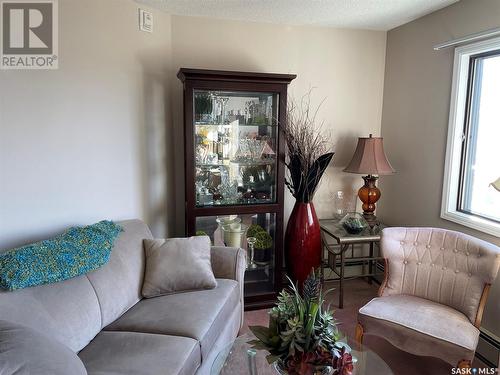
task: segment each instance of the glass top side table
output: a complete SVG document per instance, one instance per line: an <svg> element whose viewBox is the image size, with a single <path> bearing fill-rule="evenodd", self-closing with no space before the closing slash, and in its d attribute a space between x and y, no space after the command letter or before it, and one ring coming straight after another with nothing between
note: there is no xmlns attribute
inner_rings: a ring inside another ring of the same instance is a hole
<svg viewBox="0 0 500 375"><path fill-rule="evenodd" d="M371 278L377 275L376 268L376 262L384 259L379 256L375 256L374 245L379 243L381 232L386 226L381 223L372 228L369 227L357 234L351 234L346 231L340 223L340 218L334 219L321 219L320 224L323 249L327 251L327 255L326 259L322 259L321 266L321 275L324 275L324 267L326 266L332 270L338 277L339 285L339 308L343 308L343 289L345 278L345 268L346 264L358 262L362 262L363 266L363 273L349 278L360 277L368 277L369 283L371 283ZM369 256L354 256L354 249L349 257L346 256L348 249L356 244L369 244ZM368 273L365 272L364 264L368 264ZM322 249L322 257L324 257L324 252ZM331 238L333 241L327 241Z"/></svg>

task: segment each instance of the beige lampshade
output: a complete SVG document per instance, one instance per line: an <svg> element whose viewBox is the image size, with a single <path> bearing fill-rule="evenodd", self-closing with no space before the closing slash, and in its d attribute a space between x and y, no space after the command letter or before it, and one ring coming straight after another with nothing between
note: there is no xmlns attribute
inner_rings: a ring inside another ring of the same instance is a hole
<svg viewBox="0 0 500 375"><path fill-rule="evenodd" d="M363 174L386 175L395 173L395 171L389 162L385 154L383 146L383 138L379 137L373 137L372 137L371 133L369 137L360 137L354 154L349 164L344 170L345 172Z"/></svg>

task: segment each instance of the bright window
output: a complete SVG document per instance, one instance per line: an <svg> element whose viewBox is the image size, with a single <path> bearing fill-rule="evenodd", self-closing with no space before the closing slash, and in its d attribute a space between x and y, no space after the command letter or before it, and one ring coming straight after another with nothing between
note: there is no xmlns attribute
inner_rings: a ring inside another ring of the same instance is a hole
<svg viewBox="0 0 500 375"><path fill-rule="evenodd" d="M457 48L455 54L454 79L451 98L449 130L442 210L441 217L500 237L500 190L499 182L500 174L500 39L477 43Z"/></svg>

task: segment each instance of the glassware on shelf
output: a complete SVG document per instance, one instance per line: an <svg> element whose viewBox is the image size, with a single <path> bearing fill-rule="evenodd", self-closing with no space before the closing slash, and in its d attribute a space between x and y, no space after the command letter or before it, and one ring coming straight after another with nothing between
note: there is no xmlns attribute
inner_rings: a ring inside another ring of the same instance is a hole
<svg viewBox="0 0 500 375"><path fill-rule="evenodd" d="M213 204L213 195L214 194L210 193L209 189L205 187L206 188L202 188L198 194L198 202L200 206L211 205Z"/></svg>
<svg viewBox="0 0 500 375"><path fill-rule="evenodd" d="M246 124L257 125L268 125L270 117L269 114L269 107L267 98L260 97L246 102L245 105ZM272 114L272 107L271 112Z"/></svg>
<svg viewBox="0 0 500 375"><path fill-rule="evenodd" d="M270 176L266 169L260 169L257 173L259 182L261 183L265 183L269 181L270 180Z"/></svg>
<svg viewBox="0 0 500 375"><path fill-rule="evenodd" d="M228 128L224 128L221 139L222 155L222 160L226 160L230 158L231 147L230 136L230 132Z"/></svg>
<svg viewBox="0 0 500 375"><path fill-rule="evenodd" d="M235 154L233 159L230 161L236 163L240 162L244 162L248 160L249 158L249 153L247 149L245 141L243 140L244 139L240 140L238 144L238 148Z"/></svg>
<svg viewBox="0 0 500 375"><path fill-rule="evenodd" d="M241 249L244 236L248 227L246 224L238 223L231 223L222 225L222 229L224 234L224 241L226 246L231 247L237 247Z"/></svg>
<svg viewBox="0 0 500 375"><path fill-rule="evenodd" d="M215 94L214 95L216 110L215 119L217 124L225 124L225 107L230 98L230 97L226 96L222 96Z"/></svg>
<svg viewBox="0 0 500 375"><path fill-rule="evenodd" d="M262 155L262 152L264 148L266 140L250 138L244 140L247 142L247 146L249 154L251 161L261 159Z"/></svg>
<svg viewBox="0 0 500 375"><path fill-rule="evenodd" d="M217 95L211 92L209 95L211 99L212 103L212 107L211 122L212 124L216 123L217 113L217 100L216 102Z"/></svg>
<svg viewBox="0 0 500 375"><path fill-rule="evenodd" d="M195 121L198 123L209 124L212 120L213 106L213 102L211 94L204 92L198 92L195 96L194 100L195 104Z"/></svg>
<svg viewBox="0 0 500 375"><path fill-rule="evenodd" d="M247 251L247 269L254 269L258 267L254 260L255 250L255 244L257 240L255 237L247 237L248 250Z"/></svg>
<svg viewBox="0 0 500 375"><path fill-rule="evenodd" d="M249 176L249 181L247 185L247 191L243 193L242 197L243 199L246 203L250 203L254 201L255 199L255 187L254 176L252 175Z"/></svg>
<svg viewBox="0 0 500 375"><path fill-rule="evenodd" d="M227 224L234 223L241 223L241 218L236 215L231 215L227 216L217 216L216 220L218 227L214 234L214 243L215 245L224 246L226 241L224 237L225 233L222 228L222 226Z"/></svg>
<svg viewBox="0 0 500 375"><path fill-rule="evenodd" d="M243 163L256 164L268 162L271 157L275 155L275 153L269 145L268 141L268 137L262 137L261 139L251 138L246 138L240 139L238 149L235 154L233 159L231 161L234 163Z"/></svg>
<svg viewBox="0 0 500 375"><path fill-rule="evenodd" d="M210 165L215 165L219 164L219 160L218 155L217 153L208 153L205 158L205 163L203 164Z"/></svg>
<svg viewBox="0 0 500 375"><path fill-rule="evenodd" d="M220 185L218 189L220 194L222 195L222 199L224 204L236 204L238 201L239 196L238 193L238 185L237 181L233 181L231 184L229 181L224 182L224 179L221 185Z"/></svg>
<svg viewBox="0 0 500 375"><path fill-rule="evenodd" d="M251 92L239 92L215 90L195 90L194 95L194 136L195 182L203 181L201 186L196 185L196 207L243 205L273 203L276 199L276 173L278 168L275 150L278 138L277 129L272 127L272 119L277 116L275 95L269 93ZM199 116L210 111L209 116ZM249 181L249 175L253 175L253 181Z"/></svg>

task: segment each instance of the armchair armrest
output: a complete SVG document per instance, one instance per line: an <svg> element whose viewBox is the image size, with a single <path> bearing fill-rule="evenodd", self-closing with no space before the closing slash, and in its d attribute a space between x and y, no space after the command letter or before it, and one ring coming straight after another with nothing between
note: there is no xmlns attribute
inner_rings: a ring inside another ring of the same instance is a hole
<svg viewBox="0 0 500 375"><path fill-rule="evenodd" d="M211 261L213 273L216 278L230 279L238 282L240 291L241 313L241 317L240 328L243 323L244 301L244 276L246 268L246 254L244 250L240 248L228 247L223 247L213 246L211 249Z"/></svg>

